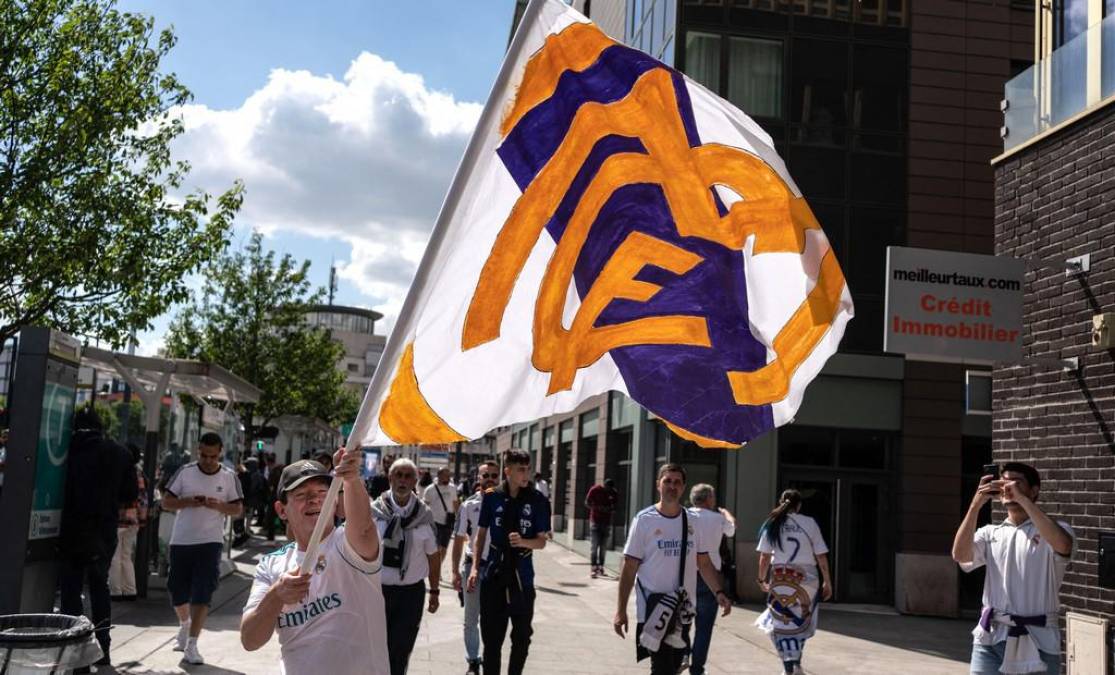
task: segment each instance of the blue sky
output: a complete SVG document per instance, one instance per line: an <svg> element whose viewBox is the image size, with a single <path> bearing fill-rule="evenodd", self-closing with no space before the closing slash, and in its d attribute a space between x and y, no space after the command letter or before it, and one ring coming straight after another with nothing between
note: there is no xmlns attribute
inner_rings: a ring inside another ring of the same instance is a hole
<svg viewBox="0 0 1115 675"><path fill-rule="evenodd" d="M269 247L311 261L315 281L325 286L331 259L341 268L337 303L378 308L393 320L451 176L502 60L514 7L513 0L461 2L410 0L404 2L333 0L312 3L283 0L119 0L120 9L154 16L158 27L172 26L179 42L164 61L164 71L176 73L195 95L192 104L182 111L188 132L175 144L174 154L193 163L189 188L217 192L241 177L248 194L238 222L233 245L240 245L254 227L265 232ZM170 315L156 320L154 329L139 336L141 352L150 353L159 347Z"/></svg>

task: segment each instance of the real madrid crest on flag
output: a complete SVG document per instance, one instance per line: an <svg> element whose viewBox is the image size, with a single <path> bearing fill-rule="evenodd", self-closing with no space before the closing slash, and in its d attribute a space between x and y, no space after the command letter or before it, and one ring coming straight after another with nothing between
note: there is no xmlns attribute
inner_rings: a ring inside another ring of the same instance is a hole
<svg viewBox="0 0 1115 675"><path fill-rule="evenodd" d="M680 434L705 446L735 447L793 418L807 386L837 347L853 311L851 296L827 238L764 131L739 110L665 64L609 38L578 13L558 1L534 1L528 10L448 195L426 253L352 433L364 445L453 442L478 437L495 427L568 411L587 398L613 389L628 395Z"/></svg>

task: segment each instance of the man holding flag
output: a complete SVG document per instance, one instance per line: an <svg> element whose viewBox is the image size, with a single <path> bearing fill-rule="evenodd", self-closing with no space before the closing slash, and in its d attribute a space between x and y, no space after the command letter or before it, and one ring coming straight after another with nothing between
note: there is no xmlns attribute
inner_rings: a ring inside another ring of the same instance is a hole
<svg viewBox="0 0 1115 675"><path fill-rule="evenodd" d="M793 419L807 387L837 348L853 312L852 298L832 247L767 135L752 119L696 82L643 53L613 41L566 4L555 0L531 0L447 195L426 250L352 430L351 442L368 446L459 443L484 436L491 429L571 411L588 398L612 390L628 396L682 437L709 448L735 448ZM503 553L540 548L543 540L505 531L497 537L492 522L481 516L481 529ZM521 477L508 482L530 493L529 456ZM511 486L499 505L520 498ZM517 459L504 469L520 471Z"/></svg>
<svg viewBox="0 0 1115 675"><path fill-rule="evenodd" d="M384 607L379 570L380 540L360 474L363 452L339 450L334 457L335 479L319 463L305 459L285 467L278 482L275 512L289 525L295 541L262 558L256 568L255 579L240 623L241 644L250 652L260 648L278 631L281 653L280 673L389 674ZM334 513L322 507L331 482L343 483L346 520L340 527L333 527ZM316 524L324 521L311 573L300 571Z"/></svg>

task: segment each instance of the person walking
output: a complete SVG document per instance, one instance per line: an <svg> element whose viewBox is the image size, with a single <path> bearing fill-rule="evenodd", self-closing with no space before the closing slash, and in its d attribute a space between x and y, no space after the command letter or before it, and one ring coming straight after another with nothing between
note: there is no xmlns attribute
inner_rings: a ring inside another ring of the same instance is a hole
<svg viewBox="0 0 1115 675"><path fill-rule="evenodd" d="M83 586L88 585L91 620L96 628L96 637L103 655L96 665L110 665L110 647L111 609L109 579L111 562L117 547L119 517L122 506L138 499L138 481L132 457L124 447L105 436L102 422L91 404L76 411L68 454L63 506L60 527L58 580L62 613L75 616L86 614L82 597Z"/></svg>
<svg viewBox="0 0 1115 675"><path fill-rule="evenodd" d="M167 587L180 624L174 651L184 651L183 662L196 665L205 663L197 644L208 614L211 598L219 583L219 564L223 548L225 519L239 517L243 511L243 496L240 482L234 471L222 464L223 442L219 434L208 432L199 438L197 461L183 465L168 482L162 498L163 508L177 512L169 544L170 564Z"/></svg>
<svg viewBox="0 0 1115 675"><path fill-rule="evenodd" d="M691 623L694 615L693 603L698 572L713 593L725 617L733 607L721 587L719 579L693 523L680 501L685 489L686 471L680 464L667 463L660 468L657 475L658 502L638 513L632 521L624 553L624 562L620 577L613 629L623 639L628 631L627 607L631 592L636 587L636 657L638 661L650 658L652 675L675 675L679 672L686 649L684 626Z"/></svg>
<svg viewBox="0 0 1115 675"><path fill-rule="evenodd" d="M392 464L389 474L390 490L380 495L372 505L373 517L378 528L383 551L381 575L387 626L387 648L391 675L404 675L420 628L424 601L428 592L427 611L433 615L439 608L439 576L437 546L435 538L433 515L429 508L414 492L418 475L417 467L410 459L400 458Z"/></svg>
<svg viewBox="0 0 1115 675"><path fill-rule="evenodd" d="M990 675L994 673L1059 673L1061 665L1061 637L1059 627L1059 591L1075 545L1075 533L1065 521L1053 521L1036 503L1040 493L1041 475L1031 466L1017 461L1003 464L1001 475L988 474L983 477L954 539L952 557L965 573L986 566L981 617L974 631L970 672L974 675ZM976 529L979 510L993 498L1006 507L1007 519Z"/></svg>
<svg viewBox="0 0 1115 675"><path fill-rule="evenodd" d="M436 563L439 579L442 562L446 556L447 548L452 537L456 515L460 502L455 488L450 482L450 472L447 467L443 467L438 470L436 480L423 490L423 500L433 513L438 556Z"/></svg>
<svg viewBox="0 0 1115 675"><path fill-rule="evenodd" d="M529 650L535 601L533 551L544 549L550 525L550 503L533 488L530 470L531 456L523 450L511 449L503 454L504 480L500 487L487 490L482 501L473 551L486 551L484 559L470 571L466 590L472 591L479 587L480 597L480 621L483 644L483 671L485 675L498 675L501 671L501 653L509 622L511 626L511 646L508 672L512 675L523 674Z"/></svg>
<svg viewBox="0 0 1115 675"><path fill-rule="evenodd" d="M549 483L541 472L536 472L534 475L534 484L535 490L548 500L551 499L550 488Z"/></svg>
<svg viewBox="0 0 1115 675"><path fill-rule="evenodd" d="M263 472L267 487L267 495L263 526L266 538L270 542L274 541L278 524L278 518L274 505L278 498L278 486L284 466L277 463L277 455L273 452L267 452Z"/></svg>
<svg viewBox="0 0 1115 675"><path fill-rule="evenodd" d="M693 486L690 492L691 508L687 511L693 519L699 541L704 547L721 583L721 589L726 586L721 572L722 562L720 551L723 538L734 536L736 527L735 517L726 509L717 507L716 491L711 485L702 483ZM696 612L689 670L692 675L704 674L718 607L717 597L702 577L697 579Z"/></svg>
<svg viewBox="0 0 1115 675"><path fill-rule="evenodd" d="M137 445L129 443L128 450L135 469L137 481L137 496L135 500L121 506L117 534L117 546L110 565L109 582L110 593L113 599L120 601L134 601L137 594L134 555L139 528L145 525L147 517L147 505L146 482L142 471L141 452Z"/></svg>
<svg viewBox="0 0 1115 675"><path fill-rule="evenodd" d="M303 673L388 675L386 624L379 563L380 541L360 475L362 451L340 449L335 456L336 476L331 476L320 463L300 460L283 469L276 510L291 532L295 540L260 559L240 624L240 640L246 650L255 651L265 645L277 631L280 648L280 673L299 674ZM320 513L331 481L343 480L342 500L347 518L343 525L334 527L331 516ZM327 517L314 570L308 576L299 573L314 527L320 517Z"/></svg>
<svg viewBox="0 0 1115 675"><path fill-rule="evenodd" d="M465 675L479 675L481 663L480 654L480 601L478 589L466 590L463 580L468 579L474 566L487 556L487 547L478 556L473 546L473 540L479 528L479 517L484 496L487 490L494 488L499 482L499 466L494 460L487 460L479 465L476 492L460 506L456 523L451 562L453 587L461 596L463 607L463 635L468 668Z"/></svg>
<svg viewBox="0 0 1115 675"><path fill-rule="evenodd" d="M605 555L612 526L612 519L618 503L618 492L614 486L614 480L607 478L603 483L592 486L586 495L585 504L589 511L590 531L590 576L594 578L605 575Z"/></svg>
<svg viewBox="0 0 1115 675"><path fill-rule="evenodd" d="M801 514L802 497L799 491L790 488L781 493L779 503L770 513L760 529L757 550L759 554L757 582L767 595L767 607L754 624L769 636L782 662L785 673L802 674L802 654L807 640L814 635L818 622L819 599L831 600L832 590L827 546L815 519Z"/></svg>

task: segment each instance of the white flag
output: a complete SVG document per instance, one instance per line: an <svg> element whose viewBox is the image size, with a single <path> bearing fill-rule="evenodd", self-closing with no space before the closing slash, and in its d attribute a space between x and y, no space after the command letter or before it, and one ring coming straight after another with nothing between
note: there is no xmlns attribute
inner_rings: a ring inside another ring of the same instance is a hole
<svg viewBox="0 0 1115 675"><path fill-rule="evenodd" d="M557 0L532 0L449 192L424 258L353 430L352 441L367 445L452 442L480 437L492 428L573 410L585 398L611 390L625 393L667 423L677 434L707 446L737 446L793 418L808 384L836 350L853 310L851 297L829 243L765 132L742 112L672 68L607 37L581 15Z"/></svg>

